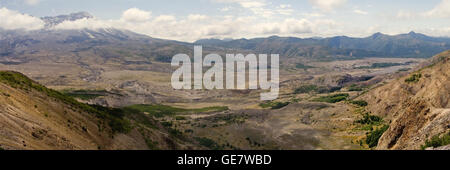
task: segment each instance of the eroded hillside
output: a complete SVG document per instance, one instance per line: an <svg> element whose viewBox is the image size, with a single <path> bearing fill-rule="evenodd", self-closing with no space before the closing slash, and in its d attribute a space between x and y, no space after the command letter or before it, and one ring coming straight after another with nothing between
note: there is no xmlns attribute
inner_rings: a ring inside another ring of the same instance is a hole
<svg viewBox="0 0 450 170"><path fill-rule="evenodd" d="M450 50L436 56L432 59L431 64L406 76L393 81L387 84L372 90L361 97L370 104L366 108L374 114L384 117L391 122L390 126L380 139L378 144L377 149L420 149L426 142L432 138L446 135L450 130Z"/></svg>
<svg viewBox="0 0 450 170"><path fill-rule="evenodd" d="M117 109L108 108L80 103L72 98L45 87L29 79L20 73L5 71L0 71L0 148L5 149L27 149L38 150L43 149L47 150L60 149L78 150L113 149L184 149L194 147L190 144L186 144L175 136L170 133L170 129L166 129L157 122L139 112L131 110Z"/></svg>

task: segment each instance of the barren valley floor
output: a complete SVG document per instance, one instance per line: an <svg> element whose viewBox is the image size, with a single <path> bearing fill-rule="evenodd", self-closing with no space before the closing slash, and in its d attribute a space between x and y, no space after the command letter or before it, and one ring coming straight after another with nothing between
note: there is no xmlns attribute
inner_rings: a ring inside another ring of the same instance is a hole
<svg viewBox="0 0 450 170"><path fill-rule="evenodd" d="M281 63L281 94L277 100L269 102L259 101L259 91L219 90L172 90L170 83L170 71L159 68L170 68L170 64L164 63L140 64L130 65L125 68L110 64L88 64L70 63L62 64L49 62L46 64L41 61L15 65L2 65L2 69L19 71L42 84L72 96L81 102L111 107L140 109L144 114L154 117L166 127L171 129L183 136L190 136L204 147L212 149L369 149L368 144L364 141L367 132L384 124L390 120L383 120L371 126L354 122L364 118L365 113L362 106L352 103L353 99L364 93L373 87L408 73L418 65L424 59L398 58L369 58L364 59L326 62L310 62L307 69L293 63L303 63L294 59L288 60ZM335 101L317 100L339 94L349 94L343 100ZM383 65L387 66L376 67L377 63ZM133 68L147 68L138 70ZM389 63L395 63L392 67Z"/></svg>

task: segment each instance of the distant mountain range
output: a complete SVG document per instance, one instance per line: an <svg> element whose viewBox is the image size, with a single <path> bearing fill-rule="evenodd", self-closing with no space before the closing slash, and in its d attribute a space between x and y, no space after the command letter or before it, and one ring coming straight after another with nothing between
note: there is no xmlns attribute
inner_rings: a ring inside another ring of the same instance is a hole
<svg viewBox="0 0 450 170"><path fill-rule="evenodd" d="M40 18L45 22L45 28L33 31L9 30L0 30L0 62L4 63L25 62L31 59L30 56L37 54L45 55L45 57L68 55L78 56L88 53L109 59L113 57L115 61L129 62L124 59L133 56L133 62L142 62L147 63L151 61L170 62L173 55L180 53L192 54L193 45L204 45L204 53L213 52L221 54L228 53L261 53L280 54L281 58L294 57L301 57L320 60L353 59L367 57L411 57L416 58L429 57L446 50L450 49L450 38L444 38L432 37L413 32L393 36L377 33L367 38L354 38L342 36L327 38L302 38L273 36L266 38L242 39L227 39L223 40L215 39L204 39L191 43L159 39L125 30L111 28L105 29L95 29L65 30L53 29L55 25L63 22L94 17L88 13L80 12L67 15Z"/></svg>
<svg viewBox="0 0 450 170"><path fill-rule="evenodd" d="M207 39L198 40L194 43L206 46L210 46L227 48L251 50L261 53L277 53L282 56L291 57L327 58L346 57L410 57L414 58L425 57L429 57L446 50L450 49L450 38L432 37L413 32L392 36L380 33L376 33L371 36L363 38L355 38L344 36L340 36L328 38L308 38L282 37L274 36L266 38L243 39L231 40Z"/></svg>

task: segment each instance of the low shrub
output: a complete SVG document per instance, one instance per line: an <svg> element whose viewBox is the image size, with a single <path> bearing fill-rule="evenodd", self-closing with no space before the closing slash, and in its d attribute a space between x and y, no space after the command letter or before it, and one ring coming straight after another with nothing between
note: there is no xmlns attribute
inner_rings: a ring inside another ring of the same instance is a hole
<svg viewBox="0 0 450 170"><path fill-rule="evenodd" d="M295 94L308 93L316 90L317 88L317 86L315 85L303 85L299 87L294 90L294 92Z"/></svg>
<svg viewBox="0 0 450 170"><path fill-rule="evenodd" d="M376 147L378 144L378 142L380 138L383 134L389 127L388 125L384 125L384 126L373 131L372 131L367 135L366 142L370 148Z"/></svg>
<svg viewBox="0 0 450 170"><path fill-rule="evenodd" d="M172 127L173 123L172 125L172 122L161 122L161 125L165 127Z"/></svg>
<svg viewBox="0 0 450 170"><path fill-rule="evenodd" d="M348 91L363 91L363 88L355 84L351 85L349 88L348 86Z"/></svg>
<svg viewBox="0 0 450 170"><path fill-rule="evenodd" d="M366 101L362 100L357 100L355 101L350 101L350 103L358 106L363 107L367 106L368 104Z"/></svg>
<svg viewBox="0 0 450 170"><path fill-rule="evenodd" d="M179 130L171 128L168 128L168 130L169 134L175 137L181 137L182 136L182 132L179 131Z"/></svg>
<svg viewBox="0 0 450 170"><path fill-rule="evenodd" d="M345 93L341 93L343 94L337 94L326 96L322 96L318 98L313 99L312 101L318 102L335 103L346 100L349 96L349 94Z"/></svg>
<svg viewBox="0 0 450 170"><path fill-rule="evenodd" d="M437 147L449 145L450 143L450 132L440 137L437 135L433 136L430 140L426 140L424 145L421 146L422 149L425 149L429 147L437 148Z"/></svg>
<svg viewBox="0 0 450 170"><path fill-rule="evenodd" d="M384 120L382 118L374 115L370 115L368 113L364 114L363 118L354 122L362 124L375 125L380 123Z"/></svg>
<svg viewBox="0 0 450 170"><path fill-rule="evenodd" d="M186 120L186 117L180 116L175 117L176 120Z"/></svg>
<svg viewBox="0 0 450 170"><path fill-rule="evenodd" d="M215 142L215 141L205 137L195 137L195 138L199 143L201 145L205 147L209 148L213 150L219 150L224 149L219 145Z"/></svg>
<svg viewBox="0 0 450 170"><path fill-rule="evenodd" d="M419 74L414 74L409 77L410 78L405 79L405 82L410 83L414 83L419 81L422 76L422 74L418 73Z"/></svg>

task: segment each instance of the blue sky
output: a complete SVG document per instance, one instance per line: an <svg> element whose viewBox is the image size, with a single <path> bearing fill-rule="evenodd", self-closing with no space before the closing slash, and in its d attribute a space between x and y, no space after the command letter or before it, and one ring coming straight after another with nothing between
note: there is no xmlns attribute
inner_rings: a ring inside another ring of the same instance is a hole
<svg viewBox="0 0 450 170"><path fill-rule="evenodd" d="M6 29L19 27L8 24L8 18L17 18L20 14L32 17L51 16L82 11L90 12L96 19L65 23L56 29L71 29L87 27L91 28L116 27L133 31L155 37L187 41L192 41L202 38L249 38L274 35L302 37L346 35L359 37L368 36L376 32L391 34L406 33L410 31L414 31L436 36L450 36L450 0L294 0L166 0L162 1L152 0L0 0L0 15L7 19L0 22L0 27ZM39 24L39 22L28 17L23 25L29 24ZM39 25L33 27L38 29Z"/></svg>

